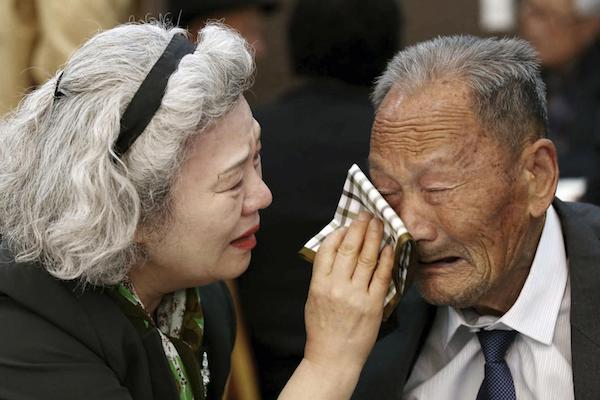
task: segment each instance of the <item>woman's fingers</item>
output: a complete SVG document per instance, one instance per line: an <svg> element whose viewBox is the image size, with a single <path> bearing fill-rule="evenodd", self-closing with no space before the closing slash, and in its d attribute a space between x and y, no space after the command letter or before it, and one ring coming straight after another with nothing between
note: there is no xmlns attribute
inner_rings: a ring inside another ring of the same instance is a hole
<svg viewBox="0 0 600 400"><path fill-rule="evenodd" d="M327 236L321 245L315 256L313 264L313 276L326 275L331 273L337 255L337 251L345 236L348 229L349 228L343 227L336 230Z"/></svg>
<svg viewBox="0 0 600 400"><path fill-rule="evenodd" d="M360 212L356 220L353 221L348 230L338 249L332 273L336 278L345 280L351 278L355 270L358 258L363 245L366 231L372 216L368 213L364 212Z"/></svg>
<svg viewBox="0 0 600 400"><path fill-rule="evenodd" d="M391 282L394 257L394 253L390 245L386 245L381 253L377 267L373 275L369 285L369 293L377 297L381 297L382 301L387 293Z"/></svg>
<svg viewBox="0 0 600 400"><path fill-rule="evenodd" d="M355 270L352 279L356 284L362 287L368 287L379 258L379 251L383 233L383 224L377 218L372 218L367 227L362 248L358 257Z"/></svg>
<svg viewBox="0 0 600 400"><path fill-rule="evenodd" d="M369 214L363 213L355 220L347 230L339 230L330 235L322 244L315 258L313 275L305 309L305 317L307 336L305 351L305 359L331 369L339 368L362 367L377 337L383 311L384 298L390 283L393 255L390 247L386 246L380 256L379 251L383 228L381 222L373 220ZM348 344L352 347L350 352Z"/></svg>
<svg viewBox="0 0 600 400"><path fill-rule="evenodd" d="M329 235L322 243L314 259L313 277L332 275L332 279L337 282L350 281L355 285L375 292L387 291L391 277L391 272L393 260L393 253L390 247L386 246L380 255L379 249L383 234L383 224L366 212L361 212L348 228L340 228Z"/></svg>

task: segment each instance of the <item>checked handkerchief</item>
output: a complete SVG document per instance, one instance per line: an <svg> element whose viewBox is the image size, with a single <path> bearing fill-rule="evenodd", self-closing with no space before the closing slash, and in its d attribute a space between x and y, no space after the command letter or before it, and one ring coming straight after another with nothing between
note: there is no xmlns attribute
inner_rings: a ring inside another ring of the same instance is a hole
<svg viewBox="0 0 600 400"><path fill-rule="evenodd" d="M349 170L333 220L316 235L306 243L299 253L312 264L316 253L324 239L330 234L340 227L349 226L358 215L360 211L367 211L381 220L384 226L384 232L380 250L389 243L394 250L393 280L385 300L384 319L388 318L399 301L401 296L411 279L416 248L415 244L401 219L355 163Z"/></svg>

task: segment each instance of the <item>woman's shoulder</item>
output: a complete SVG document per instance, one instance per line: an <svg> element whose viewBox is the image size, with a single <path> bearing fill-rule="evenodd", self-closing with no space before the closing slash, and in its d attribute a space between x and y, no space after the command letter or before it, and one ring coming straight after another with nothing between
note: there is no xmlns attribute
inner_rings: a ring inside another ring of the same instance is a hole
<svg viewBox="0 0 600 400"><path fill-rule="evenodd" d="M48 398L92 398L88 392L104 386L116 398L128 398L128 392L122 385L136 359L144 356L143 347L132 326L109 296L101 291L77 288L75 284L55 279L36 263L17 263L8 256L3 248L0 255L0 319L3 323L3 328L0 332L0 376L8 378L0 389L0 398L17 399L28 394ZM57 396L44 393L48 389Z"/></svg>
<svg viewBox="0 0 600 400"><path fill-rule="evenodd" d="M99 327L93 322L99 320L105 322L111 322L113 326L126 321L126 319L111 299L104 291L97 288L83 286L74 281L64 281L54 278L38 263L20 263L11 258L9 252L3 248L0 252L0 294L3 298L4 310L9 307L14 310L13 318L28 314L44 319L85 343L89 343L93 347L95 332Z"/></svg>

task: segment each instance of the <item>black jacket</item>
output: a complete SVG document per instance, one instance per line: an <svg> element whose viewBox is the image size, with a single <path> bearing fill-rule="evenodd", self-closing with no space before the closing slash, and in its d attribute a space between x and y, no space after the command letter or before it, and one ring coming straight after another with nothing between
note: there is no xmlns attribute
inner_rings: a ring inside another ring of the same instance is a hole
<svg viewBox="0 0 600 400"><path fill-rule="evenodd" d="M60 400L101 399L178 400L174 381L164 354L159 335L155 332L141 337L113 299L102 289L78 289L74 283L55 280L37 264L16 264L7 249L1 249L0 257L0 400L53 399ZM211 380L208 390L210 399L221 399L229 372L231 352L235 337L235 317L229 293L224 283L217 283L200 288L205 320L205 341L210 364Z"/></svg>

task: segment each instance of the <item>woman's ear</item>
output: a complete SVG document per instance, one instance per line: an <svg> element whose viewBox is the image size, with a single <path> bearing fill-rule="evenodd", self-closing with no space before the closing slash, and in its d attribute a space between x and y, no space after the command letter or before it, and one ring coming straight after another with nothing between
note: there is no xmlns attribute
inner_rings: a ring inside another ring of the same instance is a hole
<svg viewBox="0 0 600 400"><path fill-rule="evenodd" d="M139 224L135 231L133 240L135 244L140 245L144 244L146 240L146 236L147 236L144 228L140 225Z"/></svg>
<svg viewBox="0 0 600 400"><path fill-rule="evenodd" d="M555 146L550 139L542 138L529 145L522 153L525 177L527 182L528 198L528 207L530 215L535 218L540 217L544 214L552 202L555 196L558 181L559 171L557 161L557 155Z"/></svg>

